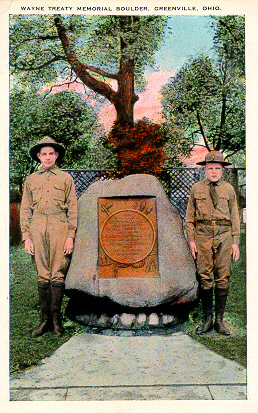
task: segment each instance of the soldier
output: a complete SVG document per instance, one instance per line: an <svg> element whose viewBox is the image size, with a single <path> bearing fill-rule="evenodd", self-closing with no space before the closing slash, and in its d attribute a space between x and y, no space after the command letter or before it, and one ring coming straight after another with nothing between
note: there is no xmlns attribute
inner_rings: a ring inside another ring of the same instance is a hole
<svg viewBox="0 0 258 413"><path fill-rule="evenodd" d="M30 154L33 159L41 163L41 167L35 172L28 176L25 181L20 213L21 228L25 251L33 257L38 275L38 292L42 318L42 323L33 331L32 336L39 336L52 329L57 336L64 332L61 321L60 313L64 292L64 282L73 246L77 223L77 201L73 179L70 175L57 168L56 161L61 161L65 153L65 148L49 137L45 137L30 149Z"/></svg>
<svg viewBox="0 0 258 413"><path fill-rule="evenodd" d="M197 333L202 334L214 329L220 334L229 335L230 333L223 323L223 318L228 292L228 285L230 274L230 268L231 256L235 262L239 257L239 246L238 248L240 229L239 216L235 191L231 185L221 179L224 167L230 165L219 151L211 151L206 156L204 161L196 163L199 165L205 165L205 170L206 178L194 184L191 189L187 209L185 223L191 251L193 257L196 261L197 273L200 289L200 294L205 318L203 324L197 328ZM213 277L215 285L215 310L216 316L214 326L213 323Z"/></svg>

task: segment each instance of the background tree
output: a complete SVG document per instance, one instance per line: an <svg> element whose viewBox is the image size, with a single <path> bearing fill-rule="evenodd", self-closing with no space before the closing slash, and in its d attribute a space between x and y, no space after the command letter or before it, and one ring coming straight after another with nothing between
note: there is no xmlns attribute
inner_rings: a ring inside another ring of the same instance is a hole
<svg viewBox="0 0 258 413"><path fill-rule="evenodd" d="M135 92L135 79L139 85L143 87L143 70L147 64L152 64L154 60L154 53L161 42L166 18L161 16L95 16L91 17L81 16L23 16L13 16L11 20L10 46L10 60L13 75L18 77L22 82L29 82L40 85L51 81L68 82L79 81L84 85L113 104L117 113L117 123L122 124L133 123L133 107L138 98Z"/></svg>
<svg viewBox="0 0 258 413"><path fill-rule="evenodd" d="M164 114L167 121L173 123L178 135L184 136L190 147L200 143L200 137L202 143L209 151L213 149L225 151L228 157L244 149L245 145L245 93L244 70L244 19L240 16L227 16L214 19L215 35L214 40L217 53L217 61L215 62L203 55L186 64L164 88L162 92L163 98ZM231 45L235 43L235 48Z"/></svg>
<svg viewBox="0 0 258 413"><path fill-rule="evenodd" d="M112 163L112 153L103 147L101 143L103 138L98 124L98 120L94 110L90 104L77 93L73 92L63 91L57 94L51 94L45 99L33 91L29 90L18 90L14 89L11 93L10 108L10 141L11 157L10 162L11 188L17 187L21 193L22 184L26 175L34 171L38 164L30 158L28 151L30 147L40 139L45 136L49 136L61 143L67 148L65 157L61 166L64 168L97 168L104 165L107 169Z"/></svg>
<svg viewBox="0 0 258 413"><path fill-rule="evenodd" d="M225 16L221 17L213 17L213 25L215 32L214 41L215 45L215 49L217 52L219 57L219 61L222 66L224 66L224 71L227 67L230 73L234 72L234 76L241 78L244 82L245 72L245 18L242 16Z"/></svg>

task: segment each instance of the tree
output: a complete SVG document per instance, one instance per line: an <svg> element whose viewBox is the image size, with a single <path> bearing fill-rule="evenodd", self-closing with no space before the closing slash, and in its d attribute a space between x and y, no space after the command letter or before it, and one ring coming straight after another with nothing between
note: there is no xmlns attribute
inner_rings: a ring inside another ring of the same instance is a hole
<svg viewBox="0 0 258 413"><path fill-rule="evenodd" d="M118 168L119 176L122 176L134 173L148 173L158 176L161 171L161 166L165 159L163 148L164 144L164 138L161 126L150 122L146 118L137 122L133 126L130 124L124 125L121 127L119 123L114 125L107 139L107 144L114 144L114 151L118 156L119 161Z"/></svg>
<svg viewBox="0 0 258 413"><path fill-rule="evenodd" d="M138 98L135 92L135 79L142 87L143 83L142 73L145 66L153 63L154 53L161 42L166 18L161 16L96 16L90 17L71 15L73 16L26 16L13 16L11 20L10 46L10 59L13 76L17 76L24 82L31 82L38 85L55 81L68 82L81 81L85 86L111 102L115 107L117 114L117 121L120 125L127 124L133 124L133 111L134 105Z"/></svg>
<svg viewBox="0 0 258 413"><path fill-rule="evenodd" d="M84 167L98 167L103 160L104 155L96 152L95 148L98 144L102 148L102 152L107 153L107 150L101 146L101 136L97 118L94 110L90 104L77 93L73 92L63 91L57 94L50 94L44 99L33 91L27 90L14 89L11 93L10 106L10 149L11 157L10 162L11 182L11 186L18 188L21 194L22 185L23 181L27 174L35 170L37 163L30 158L29 153L29 148L44 136L50 136L67 148L65 157L61 165L63 168ZM109 150L109 157L111 153Z"/></svg>
<svg viewBox="0 0 258 413"><path fill-rule="evenodd" d="M219 58L220 64L226 68L226 67L237 76L244 79L245 75L245 20L243 16L224 16L222 17L213 17L213 26L215 30L214 43L215 41L215 48L218 54Z"/></svg>
<svg viewBox="0 0 258 413"><path fill-rule="evenodd" d="M209 57L201 56L184 65L183 67L162 91L163 99L164 114L167 121L173 123L176 133L180 136L184 136L190 147L200 143L200 136L204 145L209 151L213 149L226 151L228 157L242 150L245 145L245 84L243 76L243 49L244 45L243 32L244 20L240 17L235 23L235 16L226 16L215 20L216 33L214 38L218 57L216 65ZM237 48L232 47L229 39L233 37L240 39ZM233 26L236 31L231 31Z"/></svg>

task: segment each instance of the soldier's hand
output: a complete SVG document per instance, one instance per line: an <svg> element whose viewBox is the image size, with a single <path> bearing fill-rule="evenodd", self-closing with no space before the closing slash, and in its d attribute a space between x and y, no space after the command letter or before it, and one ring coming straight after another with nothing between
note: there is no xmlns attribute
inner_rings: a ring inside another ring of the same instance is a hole
<svg viewBox="0 0 258 413"><path fill-rule="evenodd" d="M197 249L195 241L191 241L190 244L190 250L194 259L196 259Z"/></svg>
<svg viewBox="0 0 258 413"><path fill-rule="evenodd" d="M72 237L68 237L65 242L64 247L64 254L67 255L71 254L73 250L73 239Z"/></svg>
<svg viewBox="0 0 258 413"><path fill-rule="evenodd" d="M239 259L240 253L239 248L237 244L233 244L232 247L232 257L234 261L237 261Z"/></svg>
<svg viewBox="0 0 258 413"><path fill-rule="evenodd" d="M34 255L34 247L33 243L31 239L26 239L24 245L24 246L26 253L31 254L29 255Z"/></svg>

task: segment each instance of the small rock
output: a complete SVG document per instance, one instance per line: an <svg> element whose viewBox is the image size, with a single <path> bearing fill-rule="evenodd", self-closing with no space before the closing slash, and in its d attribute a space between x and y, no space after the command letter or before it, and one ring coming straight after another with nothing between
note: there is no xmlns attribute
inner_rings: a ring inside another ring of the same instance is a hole
<svg viewBox="0 0 258 413"><path fill-rule="evenodd" d="M174 317L172 315L162 314L161 317L161 322L164 326L171 325L174 321Z"/></svg>
<svg viewBox="0 0 258 413"><path fill-rule="evenodd" d="M147 317L145 313L140 313L136 318L135 327L144 327L147 319Z"/></svg>
<svg viewBox="0 0 258 413"><path fill-rule="evenodd" d="M90 316L89 323L87 324L91 326L95 326L97 325L98 317L95 313L92 313Z"/></svg>
<svg viewBox="0 0 258 413"><path fill-rule="evenodd" d="M104 327L109 327L111 324L111 318L106 314L101 314L100 319L99 317L97 324L99 325L97 326Z"/></svg>
<svg viewBox="0 0 258 413"><path fill-rule="evenodd" d="M168 322L169 324L173 324L175 321L175 317L171 315L169 315L168 318Z"/></svg>
<svg viewBox="0 0 258 413"><path fill-rule="evenodd" d="M119 325L120 319L119 315L118 314L114 315L111 319L111 323L113 327L117 327Z"/></svg>
<svg viewBox="0 0 258 413"><path fill-rule="evenodd" d="M106 329L104 334L107 336L113 336L114 335L114 331L111 329Z"/></svg>
<svg viewBox="0 0 258 413"><path fill-rule="evenodd" d="M153 314L150 314L148 322L149 326L155 326L155 327L159 325L159 318L157 314L155 313L151 313Z"/></svg>
<svg viewBox="0 0 258 413"><path fill-rule="evenodd" d="M86 315L80 314L78 315L76 315L75 319L76 321L85 325L88 325L90 320L90 319L89 315L85 314Z"/></svg>
<svg viewBox="0 0 258 413"><path fill-rule="evenodd" d="M135 315L131 314L123 313L120 318L120 320L122 324L122 326L126 328L130 328L132 325L135 319Z"/></svg>
<svg viewBox="0 0 258 413"><path fill-rule="evenodd" d="M134 334L134 331L130 330L124 331L126 330L122 330L119 332L119 336L124 337L130 337L134 336L135 332Z"/></svg>

